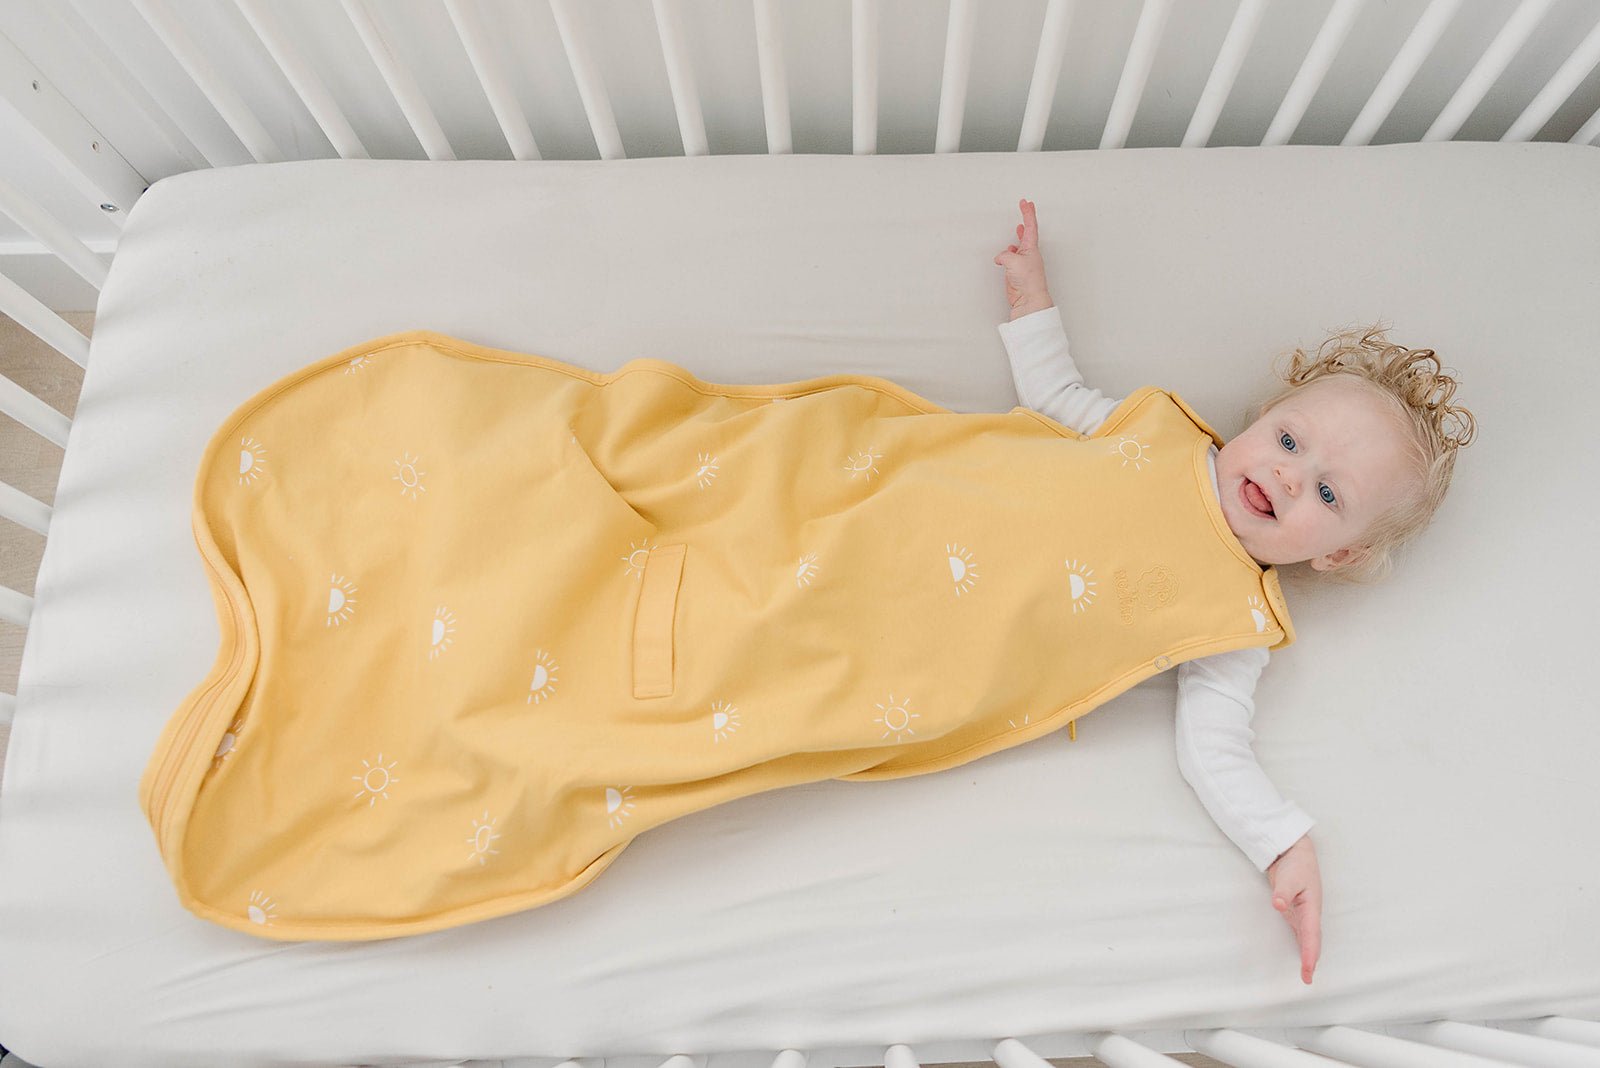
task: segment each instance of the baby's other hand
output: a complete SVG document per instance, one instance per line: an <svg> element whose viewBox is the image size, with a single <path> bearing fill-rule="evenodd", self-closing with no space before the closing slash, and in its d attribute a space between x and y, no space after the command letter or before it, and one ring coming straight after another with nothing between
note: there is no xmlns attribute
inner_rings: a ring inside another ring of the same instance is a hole
<svg viewBox="0 0 1600 1068"><path fill-rule="evenodd" d="M1320 923L1322 896L1319 867L1309 835L1303 835L1267 867L1274 908L1280 911L1294 932L1300 950L1302 982L1309 984L1320 953L1321 938Z"/></svg>
<svg viewBox="0 0 1600 1068"><path fill-rule="evenodd" d="M992 262L1005 268L1005 287L1012 320L1054 306L1048 290L1042 258L1038 248L1038 234L1035 207L1031 201L1024 199L1019 201L1023 222L1017 226L1018 243L1009 245L1007 250L998 254Z"/></svg>

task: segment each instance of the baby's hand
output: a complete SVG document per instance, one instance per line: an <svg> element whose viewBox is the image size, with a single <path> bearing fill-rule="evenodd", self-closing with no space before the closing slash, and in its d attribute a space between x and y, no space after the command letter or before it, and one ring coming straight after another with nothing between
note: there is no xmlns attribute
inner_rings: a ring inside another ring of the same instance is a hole
<svg viewBox="0 0 1600 1068"><path fill-rule="evenodd" d="M1024 222L1017 226L1018 244L1013 244L996 256L993 262L1005 268L1006 295L1013 319L1054 306L1048 290L1042 258L1037 246L1037 223L1033 203L1024 199L1019 202Z"/></svg>
<svg viewBox="0 0 1600 1068"><path fill-rule="evenodd" d="M1309 984L1320 953L1320 918L1322 894L1318 864L1309 835L1304 835L1265 869L1270 881L1274 907L1280 911L1293 930L1300 949L1302 981Z"/></svg>

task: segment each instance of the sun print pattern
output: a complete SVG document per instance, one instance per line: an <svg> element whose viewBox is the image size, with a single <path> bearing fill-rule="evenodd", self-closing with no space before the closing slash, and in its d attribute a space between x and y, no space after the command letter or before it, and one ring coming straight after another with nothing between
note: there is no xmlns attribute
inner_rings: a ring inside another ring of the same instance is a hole
<svg viewBox="0 0 1600 1068"><path fill-rule="evenodd" d="M1138 431L1123 435L1112 446L1112 453L1121 456L1124 468L1131 463L1136 471L1142 469L1142 464L1153 462L1148 456L1149 444L1138 442Z"/></svg>
<svg viewBox="0 0 1600 1068"><path fill-rule="evenodd" d="M265 477L266 460L265 455L265 446L249 436L241 439L241 449L239 461L239 481L241 485L252 484Z"/></svg>
<svg viewBox="0 0 1600 1068"><path fill-rule="evenodd" d="M352 779L362 784L361 789L353 796L357 800L368 796L368 808L374 806L379 799L387 800L389 787L401 781L391 774L398 761L392 761L385 766L381 752L374 764L362 759L365 771L358 775L351 775Z"/></svg>

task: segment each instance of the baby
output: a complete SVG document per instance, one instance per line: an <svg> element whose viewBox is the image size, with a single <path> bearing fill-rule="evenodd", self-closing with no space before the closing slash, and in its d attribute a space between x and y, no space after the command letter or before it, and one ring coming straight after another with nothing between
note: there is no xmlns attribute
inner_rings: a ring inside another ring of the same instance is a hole
<svg viewBox="0 0 1600 1068"><path fill-rule="evenodd" d="M1296 348L1285 390L1256 407L1254 422L1220 449L1210 448L1211 474L1223 515L1240 544L1261 565L1305 564L1340 581L1367 582L1389 574L1392 551L1426 528L1450 484L1457 447L1470 443L1476 431L1471 412L1446 404L1458 386L1428 349L1412 350L1389 342L1378 327L1331 336L1313 360ZM1250 751L1253 689L1270 655L1256 646L1178 664L1177 746L1179 768L1215 821L1269 879L1273 906L1283 914L1299 943L1302 981L1309 984L1320 952L1321 877L1308 831L1315 821L1277 793ZM1119 403L1084 384L1070 356L1060 314L1048 291L1032 201L1022 200L1018 239L993 260L1003 268L1011 321L1000 326L1021 403L1082 433L1091 434ZM1439 423L1448 414L1465 434L1446 433Z"/></svg>

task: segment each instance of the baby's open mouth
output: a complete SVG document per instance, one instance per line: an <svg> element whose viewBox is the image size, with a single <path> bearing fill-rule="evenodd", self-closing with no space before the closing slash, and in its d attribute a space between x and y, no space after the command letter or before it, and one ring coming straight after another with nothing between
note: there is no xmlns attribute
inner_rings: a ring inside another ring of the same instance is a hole
<svg viewBox="0 0 1600 1068"><path fill-rule="evenodd" d="M1270 501L1256 484L1246 478L1241 481L1241 498L1249 509L1254 513L1265 518L1275 518L1275 513L1271 505Z"/></svg>

